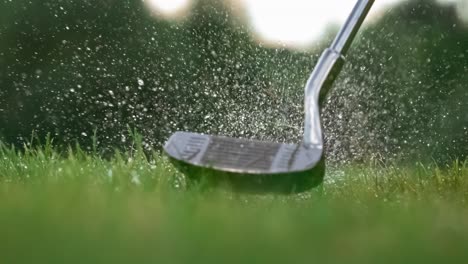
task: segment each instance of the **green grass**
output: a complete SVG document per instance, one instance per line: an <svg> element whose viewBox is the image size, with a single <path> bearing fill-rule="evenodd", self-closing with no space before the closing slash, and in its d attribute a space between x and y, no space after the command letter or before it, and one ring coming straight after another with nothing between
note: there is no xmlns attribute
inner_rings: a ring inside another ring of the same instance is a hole
<svg viewBox="0 0 468 264"><path fill-rule="evenodd" d="M141 148L126 152L116 153L111 159L104 159L95 154L88 154L77 148L61 154L54 150L48 140L43 147L20 151L4 146L0 146L0 263L314 263L438 263L465 262L468 257L468 162L457 162L445 167L429 166L417 163L407 166L370 164L341 167L330 171L323 186L310 192L292 196L239 194L223 190L195 188L187 189L183 177L156 151L149 157L142 154Z"/></svg>

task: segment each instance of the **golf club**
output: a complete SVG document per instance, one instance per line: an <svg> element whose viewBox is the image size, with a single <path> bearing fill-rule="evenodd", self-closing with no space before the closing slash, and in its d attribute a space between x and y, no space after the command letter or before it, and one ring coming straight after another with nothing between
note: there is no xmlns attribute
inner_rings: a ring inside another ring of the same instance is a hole
<svg viewBox="0 0 468 264"><path fill-rule="evenodd" d="M200 179L206 176L216 182L227 182L230 187L240 190L292 193L304 191L320 184L323 180L325 169L324 146L320 114L320 107L344 63L346 54L349 49L354 38L375 0L358 0L351 14L331 45L322 54L305 87L305 113L303 141L299 144L287 144L200 134L188 132L175 132L164 145L164 150L174 163L178 167L191 179Z"/></svg>

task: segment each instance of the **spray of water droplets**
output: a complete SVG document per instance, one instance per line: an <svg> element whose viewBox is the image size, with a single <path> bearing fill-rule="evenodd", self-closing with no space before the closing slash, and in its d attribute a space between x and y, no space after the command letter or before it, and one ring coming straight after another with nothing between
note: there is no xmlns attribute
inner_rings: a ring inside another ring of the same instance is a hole
<svg viewBox="0 0 468 264"><path fill-rule="evenodd" d="M41 135L49 134L66 144L77 141L83 145L92 144L91 137L96 133L99 147L110 149L131 144L129 127L144 135L144 145L148 148L159 148L171 133L180 130L284 142L301 142L303 120L303 87L321 51L330 42L333 31L321 42L303 51L266 47L254 42L248 27L219 1L198 1L187 18L172 23L148 13L143 4L137 1L101 2L85 1L61 3L46 1L25 3L7 2L2 12L12 12L11 21L0 25L0 34L12 42L0 47L0 85L8 88L0 90L0 135L4 140L19 143L29 138L32 130ZM440 6L432 2L413 1L393 10L364 30L350 51L345 68L336 83L322 112L329 158L338 162L401 158L417 153L431 157L463 158L468 152L468 97L467 28L452 14L455 10L449 6ZM38 12L44 14L39 22L33 15ZM29 17L20 22L17 17Z"/></svg>

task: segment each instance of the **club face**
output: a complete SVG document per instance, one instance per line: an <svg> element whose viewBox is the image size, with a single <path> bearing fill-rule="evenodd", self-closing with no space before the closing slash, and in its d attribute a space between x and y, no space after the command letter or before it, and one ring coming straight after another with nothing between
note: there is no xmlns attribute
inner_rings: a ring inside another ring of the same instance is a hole
<svg viewBox="0 0 468 264"><path fill-rule="evenodd" d="M198 134L186 132L177 132L170 137L164 148L171 160L189 176L196 174L209 174L213 178L222 178L244 189L249 186L259 190L267 186L276 186L275 189L287 189L296 188L288 185L307 181L311 177L318 176L323 177L321 166L322 156L322 145L318 145L307 148L301 145L276 143Z"/></svg>
<svg viewBox="0 0 468 264"><path fill-rule="evenodd" d="M225 137L205 135L186 132L177 132L170 137L165 146L164 150L170 157L199 167L203 167L226 172L249 174L279 174L304 171L314 167L319 161L322 155L322 145L319 145L306 148L301 145L277 143Z"/></svg>

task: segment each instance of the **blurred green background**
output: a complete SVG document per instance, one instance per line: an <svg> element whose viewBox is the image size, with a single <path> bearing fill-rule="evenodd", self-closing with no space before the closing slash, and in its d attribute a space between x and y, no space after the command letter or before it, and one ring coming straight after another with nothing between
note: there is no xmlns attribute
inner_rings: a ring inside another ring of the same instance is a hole
<svg viewBox="0 0 468 264"><path fill-rule="evenodd" d="M303 86L320 53L330 42L337 28L330 28L329 33L318 43L305 50L269 47L258 43L252 38L248 25L222 1L197 0L188 16L180 20L165 20L150 13L141 1L121 0L44 1L0 0L0 140L19 146L29 140L33 131L41 138L50 133L59 144L79 144L90 147L92 143L91 136L96 133L101 151L130 144L127 127L135 128L144 135L146 148L158 148L173 131L181 130L283 141L299 141L301 137ZM372 159L411 159L444 161L466 158L468 151L468 26L459 19L453 4L440 4L431 0L415 0L402 3L385 11L380 19L364 28L350 52L347 63L323 111L329 156L333 160L342 162Z"/></svg>

